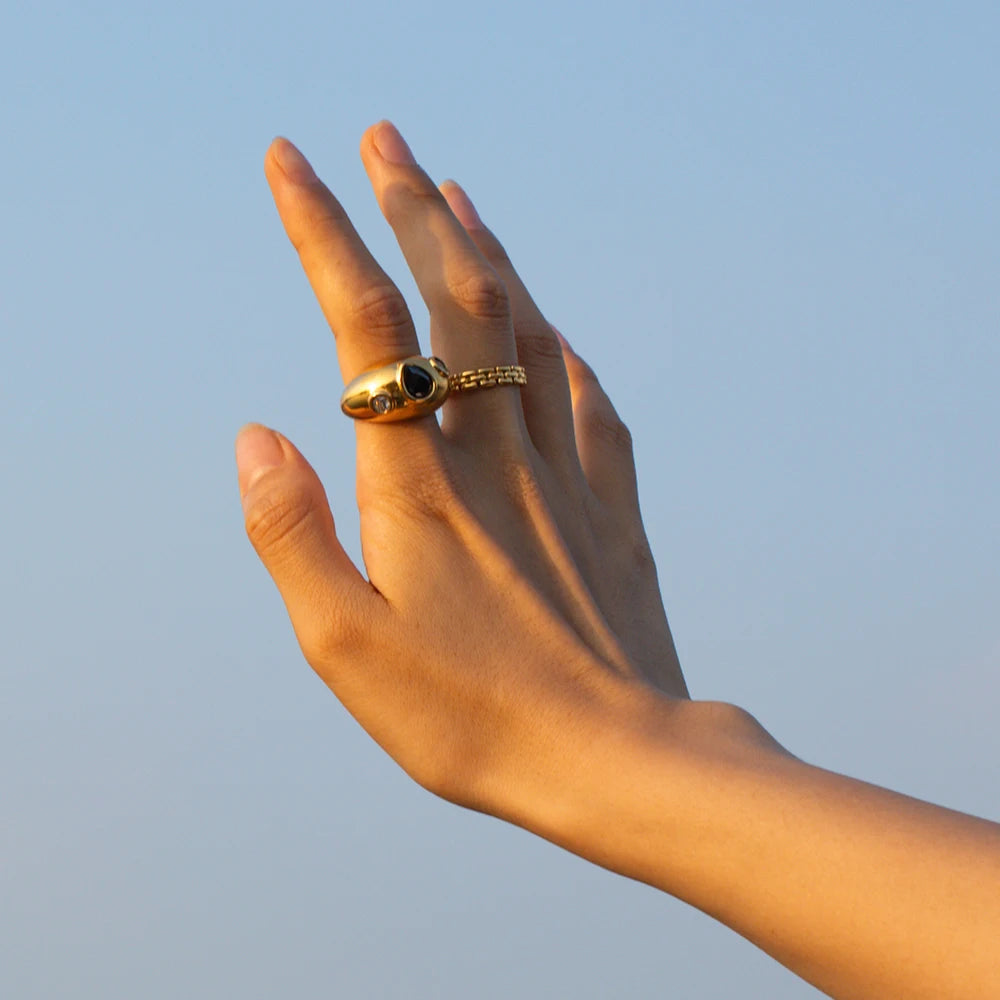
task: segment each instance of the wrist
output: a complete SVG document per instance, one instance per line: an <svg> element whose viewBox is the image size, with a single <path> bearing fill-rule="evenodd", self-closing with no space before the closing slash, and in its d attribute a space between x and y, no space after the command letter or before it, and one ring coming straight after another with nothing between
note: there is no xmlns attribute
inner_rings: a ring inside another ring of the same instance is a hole
<svg viewBox="0 0 1000 1000"><path fill-rule="evenodd" d="M557 810L536 809L530 829L591 861L666 891L716 918L831 996L964 997L991 996L1000 976L995 945L1000 909L995 889L1000 872L1000 827L806 764L783 749L748 713L729 704L668 700L638 692L592 730Z"/></svg>
<svg viewBox="0 0 1000 1000"><path fill-rule="evenodd" d="M712 800L724 782L757 769L764 773L789 764L805 767L782 748L748 712L727 703L668 698L644 684L617 681L600 699L568 709L557 737L546 740L544 747L534 747L515 780L502 783L511 793L500 806L488 810L604 867L686 898L685 875L697 851L704 851L706 837L716 835L710 828Z"/></svg>

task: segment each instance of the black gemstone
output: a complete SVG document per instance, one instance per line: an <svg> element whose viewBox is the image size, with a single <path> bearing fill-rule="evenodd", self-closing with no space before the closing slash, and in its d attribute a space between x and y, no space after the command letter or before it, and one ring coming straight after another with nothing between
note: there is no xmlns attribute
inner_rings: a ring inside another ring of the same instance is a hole
<svg viewBox="0 0 1000 1000"><path fill-rule="evenodd" d="M423 368L411 364L403 366L402 379L402 386L407 395L416 400L424 399L431 395L434 388L434 380Z"/></svg>

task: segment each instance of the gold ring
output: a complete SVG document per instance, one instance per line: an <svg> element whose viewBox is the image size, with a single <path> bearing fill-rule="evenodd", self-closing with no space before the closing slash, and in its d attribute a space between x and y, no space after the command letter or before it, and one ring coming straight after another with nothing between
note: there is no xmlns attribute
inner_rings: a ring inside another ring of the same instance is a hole
<svg viewBox="0 0 1000 1000"><path fill-rule="evenodd" d="M519 365L501 365L469 370L451 375L443 362L435 357L412 356L365 372L353 379L345 388L341 398L341 409L347 416L357 419L386 422L424 417L438 409L450 394L507 385L525 385L527 380L525 369Z"/></svg>

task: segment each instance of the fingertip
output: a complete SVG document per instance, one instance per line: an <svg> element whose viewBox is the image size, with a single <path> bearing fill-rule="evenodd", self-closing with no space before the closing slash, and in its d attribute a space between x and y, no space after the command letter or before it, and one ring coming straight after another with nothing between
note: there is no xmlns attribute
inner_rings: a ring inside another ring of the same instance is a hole
<svg viewBox="0 0 1000 1000"><path fill-rule="evenodd" d="M439 188L453 213L467 230L486 229L473 203L463 188L455 180L449 179L440 184Z"/></svg>
<svg viewBox="0 0 1000 1000"><path fill-rule="evenodd" d="M264 159L265 170L277 165L276 147L287 140L282 135L276 135L270 142L265 152Z"/></svg>
<svg viewBox="0 0 1000 1000"><path fill-rule="evenodd" d="M391 186L391 182L400 179L399 166L413 167L415 163L407 145L393 124L387 119L382 119L366 129L362 136L360 144L360 154L364 167L384 215L386 210L385 197L387 188Z"/></svg>
<svg viewBox="0 0 1000 1000"><path fill-rule="evenodd" d="M265 171L270 177L272 165L278 168L287 180L294 184L306 185L318 183L319 180L312 166L296 145L286 138L278 136L271 142L265 155Z"/></svg>
<svg viewBox="0 0 1000 1000"><path fill-rule="evenodd" d="M244 504L252 488L266 473L283 465L286 459L286 453L280 436L269 428L257 423L248 423L241 428L237 435L235 443L235 453L240 494Z"/></svg>
<svg viewBox="0 0 1000 1000"><path fill-rule="evenodd" d="M277 157L276 150L276 146L282 141L282 137L275 137L268 146L265 152L263 160L264 175L268 183L272 190L273 195L275 192L275 186L283 177L283 172L280 167Z"/></svg>
<svg viewBox="0 0 1000 1000"><path fill-rule="evenodd" d="M374 152L377 152L374 142L374 133L377 128L387 121L387 119L380 119L379 121L367 127L362 134L359 144L359 152L363 161L367 162L368 157Z"/></svg>
<svg viewBox="0 0 1000 1000"><path fill-rule="evenodd" d="M391 164L406 166L415 166L417 162L408 144L400 132L392 122L384 119L371 128L372 144L382 159Z"/></svg>

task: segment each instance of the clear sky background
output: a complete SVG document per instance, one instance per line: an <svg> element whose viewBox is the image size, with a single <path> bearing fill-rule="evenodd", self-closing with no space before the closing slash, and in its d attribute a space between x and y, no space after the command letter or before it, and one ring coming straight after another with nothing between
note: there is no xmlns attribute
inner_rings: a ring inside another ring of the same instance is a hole
<svg viewBox="0 0 1000 1000"><path fill-rule="evenodd" d="M819 995L709 918L649 888L614 877L514 828L432 799L371 743L302 661L279 599L244 536L230 446L241 423L260 419L288 433L320 470L348 547L357 556L352 427L341 415L334 345L276 217L262 174L262 156L274 133L299 142L409 296L414 288L368 188L356 149L365 126L390 116L433 176L458 178L507 247L542 307L595 365L635 434L644 509L682 662L694 695L743 704L800 757L954 807L1000 820L1000 531L1000 267L1000 7L995 3L461 2L6 2L0 15L0 421L4 434L0 497L0 996L15 998L411 998L606 997L791 1000Z"/></svg>

